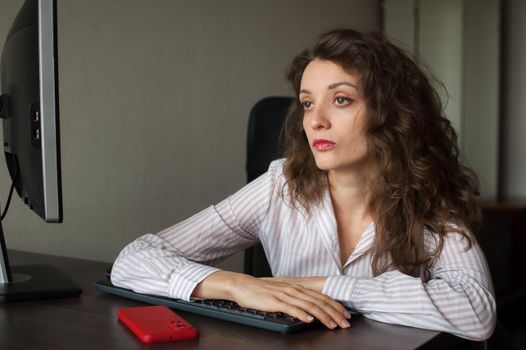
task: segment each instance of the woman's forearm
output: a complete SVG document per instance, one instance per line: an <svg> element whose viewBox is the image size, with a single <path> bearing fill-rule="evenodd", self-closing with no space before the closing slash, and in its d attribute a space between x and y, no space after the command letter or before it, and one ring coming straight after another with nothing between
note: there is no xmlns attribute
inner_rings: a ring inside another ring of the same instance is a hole
<svg viewBox="0 0 526 350"><path fill-rule="evenodd" d="M213 273L198 284L192 293L192 297L210 299L222 299L235 301L235 299L233 291L238 283L242 280L249 280L254 277L245 274L221 270Z"/></svg>

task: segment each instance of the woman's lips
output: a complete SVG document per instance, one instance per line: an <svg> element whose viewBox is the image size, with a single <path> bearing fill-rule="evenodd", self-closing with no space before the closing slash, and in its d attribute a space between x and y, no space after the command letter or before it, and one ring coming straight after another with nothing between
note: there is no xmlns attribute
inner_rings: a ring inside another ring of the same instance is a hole
<svg viewBox="0 0 526 350"><path fill-rule="evenodd" d="M314 139L313 146L314 148L319 151L327 151L332 150L335 146L336 144L333 142L328 140L320 139L316 139L315 141Z"/></svg>

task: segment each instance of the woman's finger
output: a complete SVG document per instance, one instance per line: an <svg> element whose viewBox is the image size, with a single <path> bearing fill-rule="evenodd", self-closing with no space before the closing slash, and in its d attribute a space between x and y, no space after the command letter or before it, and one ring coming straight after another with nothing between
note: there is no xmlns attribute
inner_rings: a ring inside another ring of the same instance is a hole
<svg viewBox="0 0 526 350"><path fill-rule="evenodd" d="M318 293L307 288L304 288L303 292L311 297L315 299L315 303L317 307L323 308L339 326L345 328L349 327L349 323L348 319L350 319L351 315L347 309L340 303L324 294Z"/></svg>
<svg viewBox="0 0 526 350"><path fill-rule="evenodd" d="M345 328L349 327L349 323L345 318L343 312L340 308L334 306L340 305L330 298L315 292L307 290L307 289L300 286L287 286L282 288L277 296L280 300L294 307L299 308L321 321L326 326L332 329L338 326Z"/></svg>

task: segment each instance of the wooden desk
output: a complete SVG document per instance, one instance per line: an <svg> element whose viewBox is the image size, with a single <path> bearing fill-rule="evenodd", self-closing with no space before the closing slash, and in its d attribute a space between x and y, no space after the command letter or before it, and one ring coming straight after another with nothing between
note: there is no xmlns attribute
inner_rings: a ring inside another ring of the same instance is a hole
<svg viewBox="0 0 526 350"><path fill-rule="evenodd" d="M463 341L449 334L375 322L359 316L352 318L350 329L333 331L322 328L318 328L288 335L284 335L181 312L179 314L200 330L200 340L174 343L144 345L117 320L116 313L120 308L144 305L138 302L104 294L95 289L94 282L104 276L104 272L110 265L103 263L14 251L10 251L10 258L12 265L43 263L55 265L68 274L84 289L81 297L65 299L4 304L0 306L0 349L6 350L11 349L27 350L34 349L73 349L77 350L88 349L219 349L237 350L282 349L411 349L419 347L426 349L445 348L452 349Z"/></svg>

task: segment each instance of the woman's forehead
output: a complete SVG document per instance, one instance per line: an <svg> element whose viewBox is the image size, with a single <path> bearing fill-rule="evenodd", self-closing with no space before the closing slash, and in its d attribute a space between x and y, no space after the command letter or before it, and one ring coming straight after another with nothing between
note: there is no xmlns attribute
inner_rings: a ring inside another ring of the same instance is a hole
<svg viewBox="0 0 526 350"><path fill-rule="evenodd" d="M344 85L359 89L360 85L360 77L358 73L344 69L341 65L335 62L327 60L315 59L307 65L303 73L300 86L302 90L317 87L323 87L330 88L336 85L343 85L340 83L345 83Z"/></svg>

